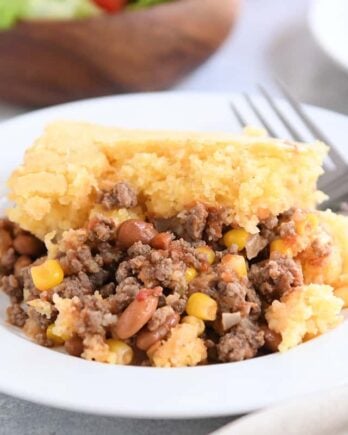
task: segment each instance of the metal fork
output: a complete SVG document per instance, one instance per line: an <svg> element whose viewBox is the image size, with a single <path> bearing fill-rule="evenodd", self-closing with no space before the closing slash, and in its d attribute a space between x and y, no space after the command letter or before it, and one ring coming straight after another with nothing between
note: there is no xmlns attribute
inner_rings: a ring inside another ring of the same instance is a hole
<svg viewBox="0 0 348 435"><path fill-rule="evenodd" d="M324 164L325 173L320 177L319 184L319 188L329 196L329 200L322 204L320 208L328 208L339 209L339 204L348 194L348 166L335 146L309 117L299 102L293 97L282 83L278 84L286 100L294 112L314 138L327 144L330 148L327 161ZM243 95L247 106L256 117L260 123L267 131L270 136L278 137L274 121L280 122L287 131L290 139L301 142L307 141L290 120L284 109L281 109L278 103L263 86L258 85L259 90L271 110L273 117L267 117L265 113L260 109L251 96L245 93ZM250 124L235 103L231 102L231 108L239 124L243 127Z"/></svg>

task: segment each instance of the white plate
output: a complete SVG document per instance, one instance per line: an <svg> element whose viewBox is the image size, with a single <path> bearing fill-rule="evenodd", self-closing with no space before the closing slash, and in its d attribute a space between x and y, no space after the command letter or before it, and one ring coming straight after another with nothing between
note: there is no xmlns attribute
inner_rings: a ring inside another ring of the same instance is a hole
<svg viewBox="0 0 348 435"><path fill-rule="evenodd" d="M0 388L2 392L47 405L92 413L110 415L165 418L203 417L243 413L293 397L348 383L348 348L347 344L348 322L331 332L281 355L277 354L236 363L177 369L164 369L114 366L91 362L69 356L37 345L22 337L17 330L8 326L5 321L6 297L0 297ZM239 104L238 97L208 94L169 94L163 93L104 98L65 105L28 114L0 124L0 141L1 181L5 180L12 169L21 161L24 151L41 132L44 125L50 120L59 118L85 120L120 126L135 127L211 130L237 130L228 105L229 98L235 98ZM310 108L310 113L332 139L343 146L348 136L348 123L346 117L315 108Z"/></svg>
<svg viewBox="0 0 348 435"><path fill-rule="evenodd" d="M313 34L323 49L331 58L345 69L348 70L348 0L312 0L312 3L309 14L309 23Z"/></svg>
<svg viewBox="0 0 348 435"><path fill-rule="evenodd" d="M335 389L331 389L320 394L308 395L299 400L295 399L287 401L283 404L246 416L237 420L210 434L211 435L255 435L268 435L272 434L291 435L346 435L348 426L347 404L348 402L348 391L347 387Z"/></svg>

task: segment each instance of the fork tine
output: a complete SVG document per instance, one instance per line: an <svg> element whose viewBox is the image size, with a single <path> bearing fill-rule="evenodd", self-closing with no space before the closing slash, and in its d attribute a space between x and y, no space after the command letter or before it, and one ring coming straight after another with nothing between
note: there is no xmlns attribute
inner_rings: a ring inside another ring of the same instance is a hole
<svg viewBox="0 0 348 435"><path fill-rule="evenodd" d="M257 86L261 93L267 101L282 123L294 140L302 142L304 141L304 138L300 135L298 131L288 120L283 114L274 100L265 88L260 84L257 85Z"/></svg>
<svg viewBox="0 0 348 435"><path fill-rule="evenodd" d="M253 101L249 95L245 93L243 93L244 97L254 113L260 122L270 135L271 136L276 137L277 135L266 119L262 114Z"/></svg>
<svg viewBox="0 0 348 435"><path fill-rule="evenodd" d="M308 116L305 112L301 106L289 92L283 83L278 79L276 80L283 94L293 109L301 119L302 121L313 135L317 139L327 144L330 148L329 155L331 159L339 169L343 164L342 159L339 154L335 149L333 145L329 139L324 134L313 122Z"/></svg>
<svg viewBox="0 0 348 435"><path fill-rule="evenodd" d="M233 112L235 116L235 117L242 128L244 128L247 124L242 114L241 113L237 108L234 102L232 101L230 101L230 107Z"/></svg>

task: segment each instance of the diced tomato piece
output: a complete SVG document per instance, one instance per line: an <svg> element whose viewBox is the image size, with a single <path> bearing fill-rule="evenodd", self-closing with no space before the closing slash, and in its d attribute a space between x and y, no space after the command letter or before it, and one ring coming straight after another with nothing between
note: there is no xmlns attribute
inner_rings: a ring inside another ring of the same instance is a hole
<svg viewBox="0 0 348 435"><path fill-rule="evenodd" d="M156 287L151 289L145 288L141 289L136 296L136 299L139 301L143 301L149 297L149 296L153 296L158 297L162 294L162 288L160 287Z"/></svg>
<svg viewBox="0 0 348 435"><path fill-rule="evenodd" d="M94 0L95 3L99 6L105 10L110 13L113 13L119 11L124 8L127 2L127 0Z"/></svg>

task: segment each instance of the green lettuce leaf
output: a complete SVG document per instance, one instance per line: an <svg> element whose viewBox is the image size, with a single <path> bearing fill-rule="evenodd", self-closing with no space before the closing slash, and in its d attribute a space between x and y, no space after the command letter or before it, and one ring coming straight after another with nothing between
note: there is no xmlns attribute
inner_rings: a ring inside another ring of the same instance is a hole
<svg viewBox="0 0 348 435"><path fill-rule="evenodd" d="M11 27L18 19L21 15L24 9L26 0L0 0L0 29L7 29Z"/></svg>
<svg viewBox="0 0 348 435"><path fill-rule="evenodd" d="M157 4L164 3L171 1L173 0L133 0L130 5L131 8L140 8L152 6Z"/></svg>

